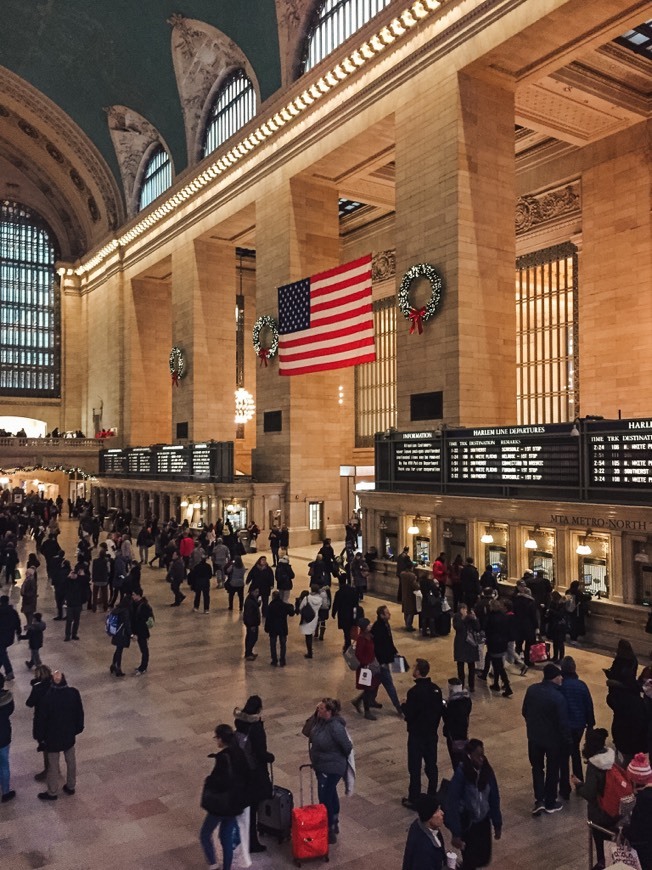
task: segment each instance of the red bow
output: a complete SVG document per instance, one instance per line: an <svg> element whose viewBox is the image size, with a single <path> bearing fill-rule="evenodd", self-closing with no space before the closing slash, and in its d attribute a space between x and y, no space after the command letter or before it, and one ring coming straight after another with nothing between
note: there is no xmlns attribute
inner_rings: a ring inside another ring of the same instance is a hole
<svg viewBox="0 0 652 870"><path fill-rule="evenodd" d="M171 373L172 381L173 386L179 387L179 375L177 371Z"/></svg>
<svg viewBox="0 0 652 870"><path fill-rule="evenodd" d="M268 365L269 351L270 350L262 347L258 354L260 358L260 365L262 368L263 364L266 368Z"/></svg>
<svg viewBox="0 0 652 870"><path fill-rule="evenodd" d="M418 329L419 334L423 334L423 318L426 312L425 306L419 309L413 308L410 309L409 320L410 318L411 324L409 334L413 334Z"/></svg>

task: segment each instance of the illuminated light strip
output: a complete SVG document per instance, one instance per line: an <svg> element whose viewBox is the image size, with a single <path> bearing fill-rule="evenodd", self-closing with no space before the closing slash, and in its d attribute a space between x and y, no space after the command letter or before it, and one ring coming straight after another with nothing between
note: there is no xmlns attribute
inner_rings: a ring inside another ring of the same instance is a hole
<svg viewBox="0 0 652 870"><path fill-rule="evenodd" d="M311 106L344 82L347 78L398 40L421 21L441 8L449 0L415 0L390 22L327 72L322 77L271 117L261 121L258 128L203 170L197 176L123 234L105 245L86 262L74 270L75 275L81 276L92 271L118 249L125 247L188 200L279 131L288 123L292 122Z"/></svg>

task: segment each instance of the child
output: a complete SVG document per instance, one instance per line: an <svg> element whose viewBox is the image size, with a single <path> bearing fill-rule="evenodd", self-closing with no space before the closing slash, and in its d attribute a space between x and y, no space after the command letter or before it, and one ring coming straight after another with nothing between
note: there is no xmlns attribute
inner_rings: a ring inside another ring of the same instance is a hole
<svg viewBox="0 0 652 870"><path fill-rule="evenodd" d="M40 650L43 645L43 637L46 626L40 613L36 612L33 615L32 622L26 627L25 634L20 638L28 640L30 655L30 660L25 662L26 666L30 669L35 666L41 665Z"/></svg>

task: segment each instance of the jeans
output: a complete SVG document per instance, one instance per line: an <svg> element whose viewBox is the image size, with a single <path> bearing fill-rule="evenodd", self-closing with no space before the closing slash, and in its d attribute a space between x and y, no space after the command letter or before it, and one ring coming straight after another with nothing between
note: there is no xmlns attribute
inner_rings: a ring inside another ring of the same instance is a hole
<svg viewBox="0 0 652 870"><path fill-rule="evenodd" d="M139 557L141 563L148 563L148 546L139 546Z"/></svg>
<svg viewBox="0 0 652 870"><path fill-rule="evenodd" d="M82 608L81 606L74 606L76 607L67 606L66 615L65 638L69 640L71 636L77 636L78 633Z"/></svg>
<svg viewBox="0 0 652 870"><path fill-rule="evenodd" d="M427 793L432 796L436 795L438 779L437 752L437 739L432 737L424 737L412 734L408 734L407 750L408 762L409 784L408 797L411 802L416 803L422 791L421 786L421 767L423 761L428 782Z"/></svg>
<svg viewBox="0 0 652 870"><path fill-rule="evenodd" d="M253 651L258 639L259 630L259 626L246 626L245 647L245 656L249 656L253 654Z"/></svg>
<svg viewBox="0 0 652 870"><path fill-rule="evenodd" d="M571 791L571 787L569 777L569 763L572 762L572 770L574 775L580 780L584 781L584 775L580 750L581 741L585 730L583 729L571 729L571 745L567 747L561 756L560 770L559 789L561 796L565 798L569 798Z"/></svg>
<svg viewBox="0 0 652 870"><path fill-rule="evenodd" d="M393 681L392 675L388 664L381 664L379 677L381 684L385 689L393 705L397 710L401 710L401 706L397 694Z"/></svg>
<svg viewBox="0 0 652 870"><path fill-rule="evenodd" d="M142 672L147 671L149 660L148 638L139 636L136 638L141 655L141 661L138 669Z"/></svg>
<svg viewBox="0 0 652 870"><path fill-rule="evenodd" d="M39 666L42 664L40 656L40 649L34 649L30 648L30 657L29 662L34 666Z"/></svg>
<svg viewBox="0 0 652 870"><path fill-rule="evenodd" d="M47 761L46 765L47 771L47 790L50 795L57 795L59 791L61 778L60 763L60 752L47 752ZM63 752L64 757L66 764L66 784L69 789L74 789L76 785L76 763L75 746L73 746Z"/></svg>
<svg viewBox="0 0 652 870"><path fill-rule="evenodd" d="M180 590L181 582L180 578L172 581L171 586L171 590L174 595L174 604L178 605L182 602L185 597Z"/></svg>
<svg viewBox="0 0 652 870"><path fill-rule="evenodd" d="M0 646L0 667L4 668L6 678L13 676L13 670L8 655L7 648Z"/></svg>
<svg viewBox="0 0 652 870"><path fill-rule="evenodd" d="M269 636L271 659L272 662L277 663L277 640L280 647L280 663L285 665L286 655L287 635L282 635L270 634Z"/></svg>
<svg viewBox="0 0 652 870"><path fill-rule="evenodd" d="M4 795L10 791L10 775L9 752L10 747L8 744L7 746L0 748L0 792Z"/></svg>
<svg viewBox="0 0 652 870"><path fill-rule="evenodd" d="M320 773L316 772L319 802L326 806L327 812L329 829L334 827L338 822L340 807L339 798L337 792L337 785L342 777L338 774Z"/></svg>
<svg viewBox="0 0 652 870"><path fill-rule="evenodd" d="M505 668L504 659L502 655L488 656L487 655L485 663L485 672L487 671L489 662L491 663L493 674L493 686L499 686L499 680L502 680L503 689L506 690L510 688L509 680Z"/></svg>
<svg viewBox="0 0 652 870"><path fill-rule="evenodd" d="M195 592L194 601L194 608L199 609L200 600L203 596L203 603L204 611L208 611L210 607L210 592L208 587L202 589L198 588Z"/></svg>
<svg viewBox="0 0 652 870"><path fill-rule="evenodd" d="M236 817L220 817L207 814L200 830L200 842L207 861L211 865L216 865L217 861L213 839L214 830L220 825L219 838L223 853L223 870L231 870L235 841L239 842L238 829Z"/></svg>
<svg viewBox="0 0 652 870"><path fill-rule="evenodd" d="M544 802L546 807L551 807L556 803L559 777L560 763L562 753L560 744L553 747L545 747L528 741L528 756L532 771L532 776L534 795L536 802Z"/></svg>

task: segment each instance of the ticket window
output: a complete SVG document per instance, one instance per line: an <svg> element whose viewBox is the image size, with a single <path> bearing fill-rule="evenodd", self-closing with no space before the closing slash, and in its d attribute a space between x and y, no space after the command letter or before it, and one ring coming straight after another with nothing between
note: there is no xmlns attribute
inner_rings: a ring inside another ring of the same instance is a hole
<svg viewBox="0 0 652 870"><path fill-rule="evenodd" d="M528 529L527 540L536 542L536 548L527 548L527 567L535 573L541 572L543 577L549 580L554 587L556 583L555 572L556 534L553 529Z"/></svg>
<svg viewBox="0 0 652 870"><path fill-rule="evenodd" d="M242 529L246 529L248 521L247 516L247 503L223 501L222 510L223 522L229 521L235 533Z"/></svg>
<svg viewBox="0 0 652 870"><path fill-rule="evenodd" d="M652 606L652 547L647 547L646 542L638 541L632 542L632 560L634 579L634 603L648 606Z"/></svg>
<svg viewBox="0 0 652 870"><path fill-rule="evenodd" d="M419 527L420 533L412 536L412 557L414 562L419 565L427 567L431 561L431 524L419 519Z"/></svg>
<svg viewBox="0 0 652 870"><path fill-rule="evenodd" d="M610 594L609 559L610 555L610 540L608 536L592 534L588 536L577 535L577 547L589 548L590 552L584 552L577 554L578 579L584 581L585 590L594 596L600 598L608 598Z"/></svg>
<svg viewBox="0 0 652 870"><path fill-rule="evenodd" d="M467 552L467 524L454 521L445 521L442 536L443 541L442 550L446 555L447 563L450 564L459 556L464 560Z"/></svg>
<svg viewBox="0 0 652 870"><path fill-rule="evenodd" d="M382 517L380 525L380 551L382 558L395 560L400 552L398 538L398 517Z"/></svg>
<svg viewBox="0 0 652 870"><path fill-rule="evenodd" d="M493 538L493 542L484 542L484 561L482 565L477 567L481 574L486 565L491 565L494 573L498 579L506 579L508 575L508 529L507 525L499 525L493 524L483 529L484 536Z"/></svg>

